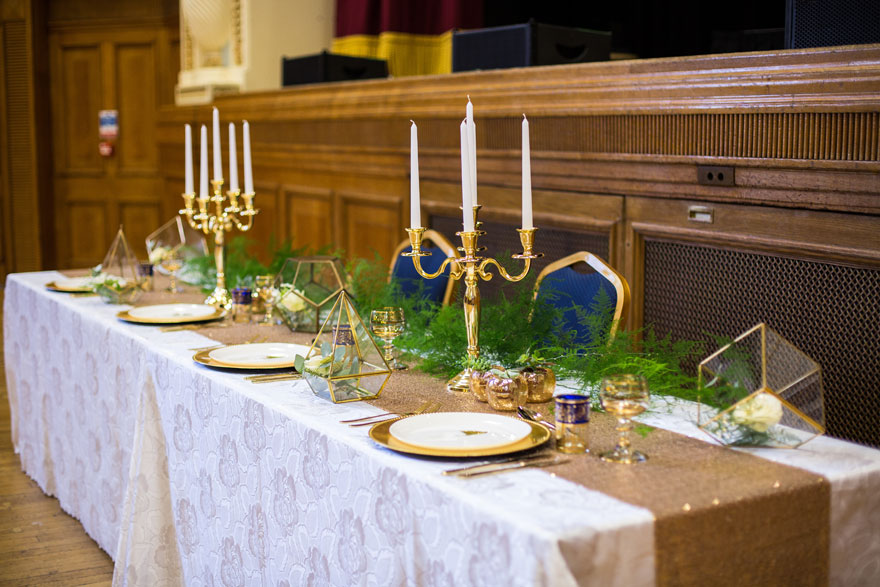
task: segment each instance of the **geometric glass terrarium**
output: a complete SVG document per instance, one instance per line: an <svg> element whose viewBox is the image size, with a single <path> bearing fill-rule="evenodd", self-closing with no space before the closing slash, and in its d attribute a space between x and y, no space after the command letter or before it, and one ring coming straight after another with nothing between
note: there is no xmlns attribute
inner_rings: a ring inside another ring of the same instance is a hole
<svg viewBox="0 0 880 587"><path fill-rule="evenodd" d="M305 357L297 356L295 365L316 395L336 403L371 399L379 396L392 372L375 341L353 306L346 292L342 290L337 296L311 347Z"/></svg>
<svg viewBox="0 0 880 587"><path fill-rule="evenodd" d="M702 361L698 368L699 397L697 423L701 429L722 444L732 446L755 446L795 448L825 432L825 407L821 368L817 363L772 329L761 323L752 328Z"/></svg>
<svg viewBox="0 0 880 587"><path fill-rule="evenodd" d="M191 260L208 254L208 248L204 235L193 228L179 216L176 216L148 235L145 242L149 261L160 272L178 276L185 281L186 263ZM177 273L182 267L183 271Z"/></svg>
<svg viewBox="0 0 880 587"><path fill-rule="evenodd" d="M329 309L344 286L344 272L338 258L330 256L311 256L307 257L288 258L275 278L275 286L281 294L275 308L284 323L293 331L316 332L327 317Z"/></svg>
<svg viewBox="0 0 880 587"><path fill-rule="evenodd" d="M101 264L93 269L90 281L94 290L105 302L117 304L132 303L138 299L143 292L137 269L138 265L137 260L124 234L122 225L119 230Z"/></svg>

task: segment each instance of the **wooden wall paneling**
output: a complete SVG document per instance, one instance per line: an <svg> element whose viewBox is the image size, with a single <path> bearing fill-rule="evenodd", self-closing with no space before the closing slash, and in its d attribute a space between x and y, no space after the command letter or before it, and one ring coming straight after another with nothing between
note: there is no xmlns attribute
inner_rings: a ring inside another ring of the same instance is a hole
<svg viewBox="0 0 880 587"><path fill-rule="evenodd" d="M6 96L5 82L6 76L5 70L6 66L5 40L4 27L0 25L0 47L4 47L0 64L0 80L3 80L3 90L0 94L0 137L4 137L0 141L0 228L2 228L2 236L0 236L0 285L4 284L6 275L10 272L10 260L8 256L12 249L13 241L11 214L12 201L9 182L8 161L7 131Z"/></svg>
<svg viewBox="0 0 880 587"><path fill-rule="evenodd" d="M657 200L648 198L628 197L626 203L625 245L627 249L624 274L631 286L633 324L642 324L644 307L645 239L651 238L753 251L773 255L784 255L817 261L880 268L880 223L876 217L806 211L794 211L775 208L710 203L694 200ZM689 221L689 210L694 207L713 215L713 223Z"/></svg>
<svg viewBox="0 0 880 587"><path fill-rule="evenodd" d="M248 233L242 233L234 229L231 233L227 233L229 240L243 234L248 240L253 241L252 251L256 253L262 262L267 263L271 260L268 254L272 249L272 244L279 245L283 239L280 235L281 216L278 212L281 207L280 202L282 198L280 184L256 180L254 187L256 195L253 206L261 211L254 218L253 227Z"/></svg>
<svg viewBox="0 0 880 587"><path fill-rule="evenodd" d="M45 114L40 107L42 102L36 95L35 85L40 81L39 74L42 67L42 54L35 51L34 44L42 39L40 12L29 0L4 6L0 21L0 75L0 87L2 91L2 168L0 226L4 233L0 247L0 282L8 271L24 271L41 269L43 261L43 243L40 211L45 197L44 159L39 155L39 148L45 148L46 142L43 125Z"/></svg>
<svg viewBox="0 0 880 587"><path fill-rule="evenodd" d="M87 22L56 25L50 32L51 86L60 90L53 92L53 117L56 137L56 225L61 236L59 243L59 263L63 266L84 263L92 265L101 260L90 256L97 250L90 239L80 245L72 226L84 217L83 209L93 210L96 199L104 203L100 224L106 248L120 223L131 241L139 240L178 210L163 193L166 183L159 174L159 159L156 144L156 111L169 91L169 78L177 72L162 59L175 60L166 45L177 36L163 24L113 26ZM119 132L113 156L104 159L98 152L98 112L102 109L117 109Z"/></svg>
<svg viewBox="0 0 880 587"><path fill-rule="evenodd" d="M335 245L336 240L333 230L332 213L333 191L328 189L319 189L300 186L283 186L282 190L284 238L290 239L294 248L307 247L314 249Z"/></svg>
<svg viewBox="0 0 880 587"><path fill-rule="evenodd" d="M156 41L129 43L120 43L115 46L115 85L116 105L120 113L116 158L120 175L140 175L154 173L157 167L158 154L155 146L155 115L160 88L143 84L143 78L156 79L156 86L161 85L162 79L156 68Z"/></svg>
<svg viewBox="0 0 880 587"><path fill-rule="evenodd" d="M159 203L149 199L149 201L122 201L119 205L119 219L124 228L125 234L138 259L147 260L146 241L147 236L169 219L162 218Z"/></svg>
<svg viewBox="0 0 880 587"><path fill-rule="evenodd" d="M69 221L69 226L66 258L70 267L83 267L92 266L101 262L109 247L110 242L107 235L112 225L108 221L108 206L100 201L91 203L75 203L69 205L65 216Z"/></svg>
<svg viewBox="0 0 880 587"><path fill-rule="evenodd" d="M55 81L53 94L53 108L55 159L55 172L64 175L97 175L103 172L103 162L97 150L98 138L97 116L103 102L101 45L97 42L89 44L63 44L59 42L53 53Z"/></svg>
<svg viewBox="0 0 880 587"><path fill-rule="evenodd" d="M606 234L608 239L608 262L620 270L624 267L624 251L621 239L624 217L624 197L548 190L533 190L534 223L540 230L536 233L535 250L541 252L541 227L549 227ZM484 185L478 189L480 202L483 207L479 216L484 220L503 222L512 226L521 226L521 189ZM438 214L460 217L460 185L445 182L428 181L420 183L423 215ZM455 235L445 235L455 242ZM405 207L408 223L408 203Z"/></svg>
<svg viewBox="0 0 880 587"><path fill-rule="evenodd" d="M387 263L397 244L404 239L403 224L403 203L401 197L385 196L347 192L340 192L336 194L337 230L337 245L341 246L348 258L366 258L371 259L378 253L382 260Z"/></svg>
<svg viewBox="0 0 880 587"><path fill-rule="evenodd" d="M711 335L733 337L759 322L765 322L822 365L828 430L831 435L875 445L880 444L880 429L874 416L880 408L880 371L876 368L880 350L875 327L880 321L880 235L875 218L746 206L702 206L714 212L713 224L687 221L687 208L698 203L686 201L651 201L640 197L627 200L630 234L639 251L632 262L639 277L633 303L643 314L643 321L657 326L658 334L706 342L706 354L716 345Z"/></svg>

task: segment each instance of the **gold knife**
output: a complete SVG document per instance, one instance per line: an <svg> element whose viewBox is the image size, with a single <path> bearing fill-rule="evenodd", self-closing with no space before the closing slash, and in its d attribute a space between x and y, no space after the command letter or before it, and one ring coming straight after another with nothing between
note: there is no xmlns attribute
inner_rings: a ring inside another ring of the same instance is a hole
<svg viewBox="0 0 880 587"><path fill-rule="evenodd" d="M444 471L443 475L451 475L461 477L470 477L529 467L541 467L552 466L566 462L570 459L557 455L543 455L535 455L513 459L507 459L503 461Z"/></svg>

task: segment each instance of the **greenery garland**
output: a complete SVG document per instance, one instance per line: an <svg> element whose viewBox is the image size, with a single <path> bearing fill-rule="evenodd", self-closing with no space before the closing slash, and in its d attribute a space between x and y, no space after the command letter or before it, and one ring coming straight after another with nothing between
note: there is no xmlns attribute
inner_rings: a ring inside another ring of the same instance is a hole
<svg viewBox="0 0 880 587"><path fill-rule="evenodd" d="M426 300L420 291L406 296L399 284L388 279L389 268L377 255L373 260L360 259L347 263L347 288L367 325L371 310L388 306L402 307L407 321L406 331L394 341L420 369L437 376L451 377L467 366L483 369L496 365L513 368L542 365L552 366L558 378L576 381L580 393L592 395L596 407L599 403L595 391L605 376L617 374L639 374L645 377L653 394L670 396L695 401L697 397L696 378L685 372L682 365L702 351L701 343L656 336L651 326L636 330L618 329L615 336L610 336L613 306L603 290L587 308L573 300L559 300L562 294L534 297L534 276L515 284L505 282L496 292L483 299L480 329L481 359L469 362L465 352L467 345L464 315L458 302L443 306ZM252 284L254 275L277 273L287 258L314 254L305 248L294 249L288 241L274 251L269 266L261 264L247 251L251 244L243 237L237 237L227 245L226 270L228 283L232 286ZM215 278L212 256L204 256L188 262L188 273L199 275L198 284L213 289ZM564 330L561 306L573 308L580 322L591 335L590 343L578 342L573 333Z"/></svg>

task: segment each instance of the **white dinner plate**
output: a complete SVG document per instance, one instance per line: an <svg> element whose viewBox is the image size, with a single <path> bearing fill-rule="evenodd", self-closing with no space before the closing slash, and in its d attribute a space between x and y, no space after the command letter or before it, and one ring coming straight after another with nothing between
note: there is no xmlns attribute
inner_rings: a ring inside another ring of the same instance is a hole
<svg viewBox="0 0 880 587"><path fill-rule="evenodd" d="M93 291L92 290L89 277L84 276L82 277L60 278L46 284L48 288L56 291L76 293Z"/></svg>
<svg viewBox="0 0 880 587"><path fill-rule="evenodd" d="M231 367L260 369L269 368L277 368L293 366L297 354L304 356L308 353L309 346L286 343L253 343L232 345L212 350L208 355L215 363Z"/></svg>
<svg viewBox="0 0 880 587"><path fill-rule="evenodd" d="M192 304L178 303L176 304L164 304L145 306L134 308L128 311L129 315L136 318L149 319L180 319L197 320L216 314L216 307L205 304Z"/></svg>
<svg viewBox="0 0 880 587"><path fill-rule="evenodd" d="M389 434L397 440L406 444L427 449L465 451L480 449L498 448L519 442L530 435L532 428L528 423L511 417L495 414L460 412L447 412L417 415L394 422L389 429Z"/></svg>

